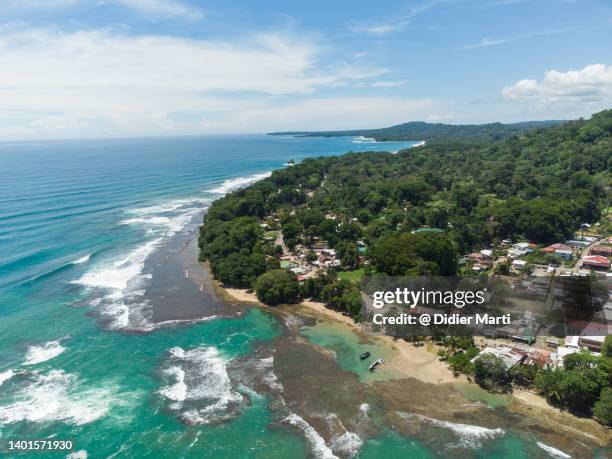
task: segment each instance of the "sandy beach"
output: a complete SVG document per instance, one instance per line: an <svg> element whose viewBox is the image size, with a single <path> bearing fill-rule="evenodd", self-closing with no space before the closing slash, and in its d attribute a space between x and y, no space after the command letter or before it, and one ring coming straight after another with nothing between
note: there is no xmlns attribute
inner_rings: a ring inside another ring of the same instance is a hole
<svg viewBox="0 0 612 459"><path fill-rule="evenodd" d="M479 388L476 384L471 382L463 375L455 377L444 362L439 361L437 355L438 347L429 343L425 346L417 347L403 340L395 340L389 336L374 335L366 332L349 317L326 307L323 303L307 300L298 304L271 308L258 301L255 293L242 289L226 288L214 282L217 291L232 300L258 306L284 315L290 312L298 312L316 319L333 322L349 329L364 340L384 345L391 350L394 356L385 362L385 368L397 374L396 379L414 378L422 382L443 388L445 384L455 387L466 384ZM556 427L572 435L595 441L603 446L609 444L612 434L605 428L592 419L580 418L552 406L542 397L530 391L515 389L511 395L512 411Z"/></svg>
<svg viewBox="0 0 612 459"><path fill-rule="evenodd" d="M402 340L395 341L389 336L372 335L367 333L349 317L339 312L327 308L323 303L307 300L295 306L314 312L317 317L339 322L349 327L356 333L364 335L368 339L381 343L395 351L395 356L385 364L387 368L391 369L397 373L398 378L411 377L429 383L439 384L444 383L452 383L460 381L466 381L465 377L455 377L443 362L439 361L437 357L437 348L433 346L416 347L410 343ZM243 289L223 288L223 291L237 301L263 305L257 298L255 294Z"/></svg>

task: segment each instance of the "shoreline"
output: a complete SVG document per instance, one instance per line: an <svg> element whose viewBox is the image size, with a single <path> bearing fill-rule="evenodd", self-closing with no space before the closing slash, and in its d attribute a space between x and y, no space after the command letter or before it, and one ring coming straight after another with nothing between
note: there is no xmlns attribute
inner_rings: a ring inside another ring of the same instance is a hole
<svg viewBox="0 0 612 459"><path fill-rule="evenodd" d="M417 347L403 340L394 340L391 336L369 334L350 318L337 311L327 308L323 303L307 300L297 304L277 307L268 307L259 301L254 292L250 293L245 289L226 288L213 278L214 289L228 300L262 308L283 316L288 312L287 308L291 307L319 319L331 321L346 327L364 339L381 343L397 353L387 364L387 368L398 375L396 379L415 378L422 382L435 385L450 384L454 386L464 385L484 391L476 383L469 381L465 374L455 377L448 367L437 358L437 347L432 345ZM612 434L604 427L591 418L582 418L550 405L543 397L525 389L515 389L511 394L507 394L510 400L509 404L519 413L545 420L575 435L580 435L606 446L610 444ZM203 263L204 268L208 269L207 263Z"/></svg>

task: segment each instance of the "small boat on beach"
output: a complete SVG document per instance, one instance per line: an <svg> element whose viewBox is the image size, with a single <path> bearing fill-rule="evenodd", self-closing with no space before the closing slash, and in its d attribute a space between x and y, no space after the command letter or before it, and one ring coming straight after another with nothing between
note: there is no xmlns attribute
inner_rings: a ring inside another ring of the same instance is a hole
<svg viewBox="0 0 612 459"><path fill-rule="evenodd" d="M370 352L365 352L361 354L360 357L361 360L364 360L370 357Z"/></svg>
<svg viewBox="0 0 612 459"><path fill-rule="evenodd" d="M383 364L384 363L384 359L380 358L375 361L369 366L369 371L372 372L379 366Z"/></svg>

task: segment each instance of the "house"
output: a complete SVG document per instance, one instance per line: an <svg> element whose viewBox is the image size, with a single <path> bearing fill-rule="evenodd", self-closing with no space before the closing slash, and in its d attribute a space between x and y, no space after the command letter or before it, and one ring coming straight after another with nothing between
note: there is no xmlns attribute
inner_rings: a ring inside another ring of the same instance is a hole
<svg viewBox="0 0 612 459"><path fill-rule="evenodd" d="M527 266L527 262L523 260L513 260L511 265L512 269L519 270L526 267Z"/></svg>
<svg viewBox="0 0 612 459"><path fill-rule="evenodd" d="M565 244L575 248L580 248L587 247L590 243L590 242L582 240L568 240L564 242L566 243Z"/></svg>
<svg viewBox="0 0 612 459"><path fill-rule="evenodd" d="M542 252L556 255L568 260L572 258L572 248L566 244L556 243L542 249Z"/></svg>
<svg viewBox="0 0 612 459"><path fill-rule="evenodd" d="M556 366L562 368L564 363L564 358L568 355L575 353L579 351L579 348L571 347L560 346L557 348L556 357Z"/></svg>
<svg viewBox="0 0 612 459"><path fill-rule="evenodd" d="M551 360L551 352L541 349L534 349L528 353L527 358L524 362L527 365L537 365L540 369L544 369L548 364Z"/></svg>
<svg viewBox="0 0 612 459"><path fill-rule="evenodd" d="M591 351L600 352L605 338L609 332L609 325L597 322L590 322L583 330L579 338L580 345L584 347L588 347Z"/></svg>
<svg viewBox="0 0 612 459"><path fill-rule="evenodd" d="M504 345L500 346L492 347L488 346L480 352L480 354L471 360L472 364L480 356L487 354L491 354L502 359L506 368L510 368L518 364L523 362L527 357L527 352L521 350L517 348Z"/></svg>
<svg viewBox="0 0 612 459"><path fill-rule="evenodd" d="M612 257L612 247L608 246L606 246L598 245L591 248L589 252L590 255L598 255L606 257Z"/></svg>
<svg viewBox="0 0 612 459"><path fill-rule="evenodd" d="M610 260L604 256L598 255L590 255L583 258L582 267L588 267L596 269L610 269Z"/></svg>

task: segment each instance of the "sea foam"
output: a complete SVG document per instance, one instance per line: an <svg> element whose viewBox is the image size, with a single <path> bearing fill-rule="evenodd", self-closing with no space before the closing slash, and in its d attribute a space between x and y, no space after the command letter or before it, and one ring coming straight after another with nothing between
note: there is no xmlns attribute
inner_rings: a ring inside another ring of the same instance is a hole
<svg viewBox="0 0 612 459"><path fill-rule="evenodd" d="M318 459L339 459L326 444L325 441L317 431L301 417L294 413L290 413L283 421L298 428L303 432L304 436L311 448L313 456Z"/></svg>
<svg viewBox="0 0 612 459"><path fill-rule="evenodd" d="M179 347L169 349L169 357L166 368L162 369L162 377L168 384L158 390L159 394L170 401L169 408L177 412L179 418L190 424L207 424L231 417L234 408L243 402L243 396L233 388L227 370L227 362L215 347L199 347L189 350L185 350Z"/></svg>
<svg viewBox="0 0 612 459"><path fill-rule="evenodd" d="M13 370L11 369L10 369L0 373L0 386L5 382L12 378L15 374Z"/></svg>
<svg viewBox="0 0 612 459"><path fill-rule="evenodd" d="M114 403L118 403L117 396L118 389L107 385L95 388L81 389L78 376L59 370L53 370L46 374L34 373L29 375L29 379L16 393L11 404L0 406L0 425L26 421L36 423L58 421L76 425L81 425L93 422L106 414Z"/></svg>
<svg viewBox="0 0 612 459"><path fill-rule="evenodd" d="M264 172L247 176L229 179L225 180L221 185L212 189L208 190L213 193L221 194L225 194L235 190L249 185L270 176L272 172Z"/></svg>
<svg viewBox="0 0 612 459"><path fill-rule="evenodd" d="M399 416L405 419L415 419L427 422L433 426L448 429L455 433L458 436L460 441L459 446L473 448L478 448L482 446L482 440L491 439L504 434L504 430L500 428L492 429L474 425L456 423L440 420L417 414L413 414L398 412Z"/></svg>
<svg viewBox="0 0 612 459"><path fill-rule="evenodd" d="M63 346L62 346L59 340L53 340L41 345L31 346L28 348L25 360L23 365L35 365L47 361L56 357L63 353L67 349Z"/></svg>

